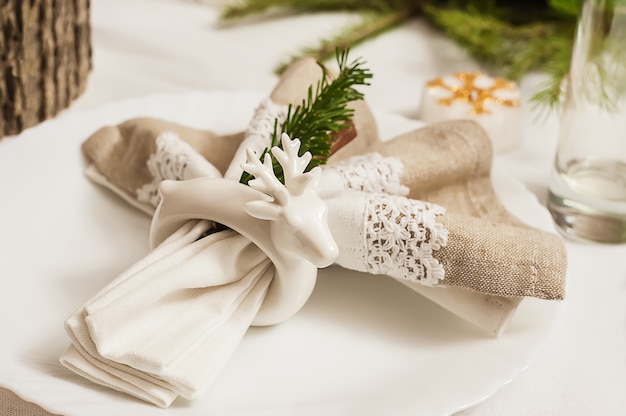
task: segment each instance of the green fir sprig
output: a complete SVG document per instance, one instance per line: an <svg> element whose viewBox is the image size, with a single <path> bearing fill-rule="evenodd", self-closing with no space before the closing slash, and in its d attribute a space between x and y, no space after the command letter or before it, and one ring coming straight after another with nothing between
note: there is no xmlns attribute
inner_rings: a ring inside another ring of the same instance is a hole
<svg viewBox="0 0 626 416"><path fill-rule="evenodd" d="M298 138L301 143L299 156L309 151L313 157L306 169L307 172L316 166L325 164L331 153L331 148L335 139L333 135L350 127L350 123L354 114L354 110L347 106L350 102L363 99L364 94L354 87L368 85L373 74L364 66L364 62L360 59L348 62L349 49L340 50L336 49L336 56L338 67L338 73L336 77L331 79L327 70L322 64L323 76L315 86L309 86L307 96L300 104L294 107L290 104L288 108L286 119L281 126L275 121L271 144L259 156L262 161L266 154L270 154L270 147L281 147L280 138L282 132L286 133L293 139ZM274 171L278 179L284 183L284 176L281 165L272 157ZM240 182L246 184L254 177L245 171L240 178Z"/></svg>
<svg viewBox="0 0 626 416"><path fill-rule="evenodd" d="M343 29L320 40L317 46L304 48L292 56L291 61L307 57L323 61L331 56L335 46L350 48L394 28L412 18L421 16L464 47L479 60L491 67L491 72L516 80L530 71L544 71L552 77L536 97L541 102L553 104L558 102L561 94L560 83L569 68L575 26L581 0L240 0L226 5L221 20L232 22L251 15L262 15L271 16L271 12L302 13L337 11L356 12L359 16L357 23L351 23ZM281 63L276 69L281 72L289 63Z"/></svg>
<svg viewBox="0 0 626 416"><path fill-rule="evenodd" d="M232 20L239 19L263 13L267 13L278 10L289 10L295 12L340 11L345 10L358 10L362 11L366 10L383 12L395 9L408 2L404 0L301 0L240 0L227 3L222 11L221 20Z"/></svg>
<svg viewBox="0 0 626 416"><path fill-rule="evenodd" d="M552 12L546 11L547 15L540 19L533 20L528 17L523 19L514 17L515 9L509 11L499 10L484 10L472 9L464 11L453 8L442 8L427 6L424 11L426 16L449 37L468 50L474 57L491 67L492 72L517 81L524 75L532 71L542 71L550 76L534 98L535 102L555 106L561 99L561 82L568 72L570 61L575 28L574 19L569 18L549 17ZM540 12L529 10L530 15Z"/></svg>
<svg viewBox="0 0 626 416"><path fill-rule="evenodd" d="M339 33L319 41L318 45L310 47L305 47L299 52L291 56L289 60L278 64L275 70L276 73L280 74L290 65L296 61L308 57L312 57L317 60L323 62L331 58L337 48L343 49L348 48L352 48L391 29L403 23L414 11L410 8L402 8L397 10L375 11L369 11L362 13L357 21L347 26Z"/></svg>

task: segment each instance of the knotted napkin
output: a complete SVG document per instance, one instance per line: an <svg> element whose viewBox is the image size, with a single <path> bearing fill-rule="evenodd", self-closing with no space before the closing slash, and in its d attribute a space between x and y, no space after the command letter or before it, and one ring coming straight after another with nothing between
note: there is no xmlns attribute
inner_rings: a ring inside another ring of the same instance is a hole
<svg viewBox="0 0 626 416"><path fill-rule="evenodd" d="M356 137L335 154L324 169L320 187L330 211L329 223L341 250L336 264L351 269L390 276L454 313L493 334L499 334L524 296L560 300L564 295L565 254L559 237L528 227L509 214L499 202L490 181L491 145L483 130L471 122L449 122L420 129L383 143L378 141L374 121L365 102L359 102L354 121ZM205 236L214 225L208 220L188 221L168 237L155 240L155 250L116 279L65 322L73 344L60 360L69 368L90 379L164 407L180 395L191 399L204 392L234 349L262 305L273 276L273 267L261 250L240 235L228 230ZM282 110L275 103L297 102L321 73L314 63L305 61L288 70L267 103L263 103L245 133L222 137L160 120L137 119L98 131L82 145L89 162L88 177L106 186L146 212L152 213L159 200L158 185L163 179L184 180L230 175L237 177L241 148L263 144L254 123Z"/></svg>

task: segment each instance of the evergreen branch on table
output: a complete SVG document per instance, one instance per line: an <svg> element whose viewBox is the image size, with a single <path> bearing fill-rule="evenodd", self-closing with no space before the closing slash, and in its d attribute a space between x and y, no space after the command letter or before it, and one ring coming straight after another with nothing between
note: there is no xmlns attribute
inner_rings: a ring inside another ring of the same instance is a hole
<svg viewBox="0 0 626 416"><path fill-rule="evenodd" d="M392 10L405 3L405 0L344 0L340 1L334 0L240 0L226 5L221 14L221 20L235 20L279 9L298 12L339 11L345 10L374 11L383 12Z"/></svg>
<svg viewBox="0 0 626 416"><path fill-rule="evenodd" d="M426 15L450 37L464 47L472 54L483 61L503 69L506 76L515 79L531 70L542 67L551 61L556 54L565 54L564 58L568 61L571 50L570 40L573 36L573 26L563 25L559 21L549 22L545 21L523 25L512 25L487 14L483 14L475 11L462 11L454 9L445 9L428 6L425 10Z"/></svg>
<svg viewBox="0 0 626 416"><path fill-rule="evenodd" d="M290 65L297 60L308 57L314 58L318 61L323 62L329 59L337 48L341 49L350 48L394 28L408 19L414 12L413 8L408 7L397 10L393 10L380 13L370 12L366 12L361 15L359 21L341 30L341 32L329 38L320 40L318 47L305 47L298 54L291 57L289 61L279 64L275 70L276 74L281 74Z"/></svg>
<svg viewBox="0 0 626 416"><path fill-rule="evenodd" d="M361 14L361 21L345 28L337 35L322 39L318 47L302 49L292 60L309 55L320 61L327 59L335 46L349 48L386 31L415 16L421 15L463 46L479 60L490 64L508 77L517 80L528 71L539 70L549 73L552 79L535 98L544 99L553 104L560 98L560 82L569 68L575 26L581 0L242 0L228 5L223 11L222 20L234 21L242 17L279 10L295 13L326 11L349 11ZM279 71L289 64L280 64Z"/></svg>
<svg viewBox="0 0 626 416"><path fill-rule="evenodd" d="M567 16L575 18L578 14L580 10L580 6L581 0L548 0L549 7L557 12Z"/></svg>
<svg viewBox="0 0 626 416"><path fill-rule="evenodd" d="M449 36L480 60L497 68L508 78L518 80L525 74L534 70L542 70L549 74L550 78L532 100L554 106L559 102L561 95L561 81L568 71L570 63L572 43L575 27L572 21L559 19L530 23L523 25L513 25L492 16L472 11L463 12L455 9L441 9L430 6L425 8L425 14Z"/></svg>
<svg viewBox="0 0 626 416"><path fill-rule="evenodd" d="M265 149L259 157L262 161L266 154L270 154L270 148L275 146L281 147L280 138L281 132L285 132L293 139L297 138L301 141L300 156L309 150L313 157L305 171L310 171L313 167L325 164L331 152L331 147L335 139L333 135L345 129L349 128L355 111L347 106L350 102L363 99L364 95L355 86L369 85L372 74L369 70L363 67L364 63L358 59L348 63L348 49L342 51L338 49L336 53L339 70L338 74L334 79L330 80L326 69L323 65L323 76L314 88L309 86L307 97L298 106L289 105L286 119L280 129L276 121L270 147ZM284 183L284 177L281 165L272 156L274 171L277 178ZM244 171L239 182L246 184L254 177Z"/></svg>
<svg viewBox="0 0 626 416"><path fill-rule="evenodd" d="M554 69L547 71L549 75L549 78L541 84L538 92L533 96L531 100L534 104L535 109L540 109L545 108L550 109L554 109L558 107L562 101L563 95L563 82L568 71L569 65L562 65L560 62L558 65L554 65Z"/></svg>
<svg viewBox="0 0 626 416"><path fill-rule="evenodd" d="M539 91L532 98L536 108L546 107L551 110L558 107L562 101L563 93L563 82L566 77L569 70L571 58L571 41L563 36L552 40L554 47L554 55L541 69L549 76L547 80L540 85Z"/></svg>

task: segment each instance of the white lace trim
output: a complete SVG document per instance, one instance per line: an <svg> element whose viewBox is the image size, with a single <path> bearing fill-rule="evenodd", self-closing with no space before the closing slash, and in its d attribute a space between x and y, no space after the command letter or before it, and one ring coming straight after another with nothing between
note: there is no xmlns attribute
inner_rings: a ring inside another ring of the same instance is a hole
<svg viewBox="0 0 626 416"><path fill-rule="evenodd" d="M146 165L152 177L152 181L144 185L136 191L138 201L147 203L157 206L160 201L160 196L158 190L159 184L164 180L186 180L201 176L205 176L206 172L202 172L204 167L208 162L174 132L163 132L155 139L156 149L155 153L151 154Z"/></svg>
<svg viewBox="0 0 626 416"><path fill-rule="evenodd" d="M288 106L275 104L270 98L264 98L256 109L253 118L249 124L246 133L246 142L256 143L266 147L270 147L275 124L278 138L282 132L281 126L287 118ZM263 151L264 147L259 149L252 149L258 152Z"/></svg>
<svg viewBox="0 0 626 416"><path fill-rule="evenodd" d="M436 222L436 216L445 213L445 209L437 205L399 196L380 194L368 194L365 220L366 257L366 265L368 272L376 274L386 274L396 278L408 280L430 286L438 284L445 277L445 271L437 259L433 257L433 251L438 250L447 244L448 232L441 223Z"/></svg>
<svg viewBox="0 0 626 416"><path fill-rule="evenodd" d="M366 192L377 192L395 195L408 195L409 188L401 184L401 178L404 167L400 159L393 157L384 157L378 153L370 153L363 155L356 155L327 167L329 169L335 170L343 180L345 188Z"/></svg>
<svg viewBox="0 0 626 416"><path fill-rule="evenodd" d="M256 109L252 119L246 128L245 137L236 152L224 176L228 179L239 180L243 171L240 165L246 162L246 151L248 148L259 154L266 148L271 147L271 140L274 129L275 121L278 135L282 133L281 127L287 116L288 106L276 104L269 98L265 98L259 104Z"/></svg>

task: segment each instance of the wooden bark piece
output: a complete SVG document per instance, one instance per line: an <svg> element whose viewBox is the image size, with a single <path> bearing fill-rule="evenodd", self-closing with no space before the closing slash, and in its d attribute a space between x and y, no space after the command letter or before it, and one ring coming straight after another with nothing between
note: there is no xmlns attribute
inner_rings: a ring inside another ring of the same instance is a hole
<svg viewBox="0 0 626 416"><path fill-rule="evenodd" d="M89 11L89 0L0 0L0 138L4 135L16 134L27 128L53 116L66 107L84 91L89 73L92 68Z"/></svg>

